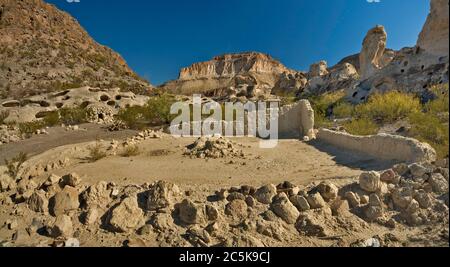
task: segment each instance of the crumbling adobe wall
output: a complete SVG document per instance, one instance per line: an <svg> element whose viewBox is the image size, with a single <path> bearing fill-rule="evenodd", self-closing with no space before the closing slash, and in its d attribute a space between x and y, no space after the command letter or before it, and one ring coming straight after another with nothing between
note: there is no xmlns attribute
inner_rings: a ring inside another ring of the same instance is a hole
<svg viewBox="0 0 450 267"><path fill-rule="evenodd" d="M279 134L281 138L285 137L289 137L302 138L307 137L310 139L315 139L314 126L314 111L309 101L307 100L302 100L297 103L290 105L280 107L279 116Z"/></svg>
<svg viewBox="0 0 450 267"><path fill-rule="evenodd" d="M345 133L333 131L326 129L320 129L317 139L333 146L369 155L378 159L398 161L409 163L420 162L431 162L436 160L436 152L430 145L423 143L411 138L407 138L400 136L382 134L371 136L356 136Z"/></svg>

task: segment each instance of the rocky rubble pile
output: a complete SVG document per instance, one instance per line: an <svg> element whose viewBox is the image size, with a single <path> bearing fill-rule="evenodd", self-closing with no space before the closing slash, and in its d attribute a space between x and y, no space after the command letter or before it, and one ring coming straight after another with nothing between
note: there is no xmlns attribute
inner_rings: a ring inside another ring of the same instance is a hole
<svg viewBox="0 0 450 267"><path fill-rule="evenodd" d="M20 141L22 138L19 129L15 126L0 125L0 145L9 143L14 142Z"/></svg>
<svg viewBox="0 0 450 267"><path fill-rule="evenodd" d="M203 159L207 158L211 158L213 159L230 157L235 158L241 158L245 157L244 152L236 147L241 146L223 137L212 137L208 138L202 137L197 139L194 143L186 147L184 155Z"/></svg>
<svg viewBox="0 0 450 267"><path fill-rule="evenodd" d="M16 180L5 174L0 177L0 201L5 210L10 214L5 224L9 230L15 233L16 239L8 240L2 245L21 245L17 236L29 237L28 241L34 237L46 237L48 243L35 245L76 246L83 244L83 233L96 234L98 229L103 229L106 236L127 238L123 244L130 246L144 246L156 238L161 246L246 246L259 247L292 241L294 237L332 239L347 234L349 229L355 237L354 243L338 243L342 246L382 245L381 239L356 240L357 236L374 224L388 228L402 227L439 226L446 227L448 236L448 191L448 160L432 164L397 165L384 172L366 172L361 174L359 181L340 188L327 181L301 188L287 181L278 185L269 184L261 187L243 186L220 190L203 200L193 199L192 194L169 182L159 181L152 184L120 186L114 183L102 182L87 186L79 175L73 173L61 177L53 174L43 179L24 177Z"/></svg>

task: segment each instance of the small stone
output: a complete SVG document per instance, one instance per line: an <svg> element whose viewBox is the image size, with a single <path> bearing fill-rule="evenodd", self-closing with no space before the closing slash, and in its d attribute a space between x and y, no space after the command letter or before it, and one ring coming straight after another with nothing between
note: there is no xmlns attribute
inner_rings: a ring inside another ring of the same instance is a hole
<svg viewBox="0 0 450 267"><path fill-rule="evenodd" d="M329 202L336 199L338 195L339 190L338 187L331 183L327 182L322 182L317 188L319 192L322 196L325 201Z"/></svg>
<svg viewBox="0 0 450 267"><path fill-rule="evenodd" d="M275 197L272 204L271 203L271 208L274 212L277 215L287 223L290 224L294 224L296 221L300 213L299 212L295 206L290 202L286 194L285 193L281 193Z"/></svg>
<svg viewBox="0 0 450 267"><path fill-rule="evenodd" d="M228 190L224 189L220 190L222 191L218 191L217 190L216 195L219 201L221 201L226 200L229 194Z"/></svg>
<svg viewBox="0 0 450 267"><path fill-rule="evenodd" d="M256 206L256 202L255 198L251 197L253 196L248 196L245 200L245 201L248 206L248 207L252 207L252 208Z"/></svg>
<svg viewBox="0 0 450 267"><path fill-rule="evenodd" d="M415 163L413 165L412 163L409 167L410 172L413 177L423 177L428 171L428 169L419 164Z"/></svg>
<svg viewBox="0 0 450 267"><path fill-rule="evenodd" d="M254 196L260 203L265 204L271 204L272 202L273 197L275 197L277 193L277 189L275 185L269 184L271 185L267 185L260 188L256 191Z"/></svg>
<svg viewBox="0 0 450 267"><path fill-rule="evenodd" d="M369 205L365 207L365 213L366 219L370 222L372 222L379 218L383 216L383 211L384 213L383 207L379 206L375 206Z"/></svg>
<svg viewBox="0 0 450 267"><path fill-rule="evenodd" d="M413 190L410 188L405 187L403 188L399 188L395 189L392 193L392 199L395 206L401 209L406 209L410 204L413 199Z"/></svg>
<svg viewBox="0 0 450 267"><path fill-rule="evenodd" d="M301 212L306 211L311 209L311 208L306 198L302 196L298 195L295 195L291 197L290 200L297 209Z"/></svg>
<svg viewBox="0 0 450 267"><path fill-rule="evenodd" d="M361 205L365 205L369 204L370 198L368 195L364 195L360 196L360 203Z"/></svg>
<svg viewBox="0 0 450 267"><path fill-rule="evenodd" d="M438 173L433 173L435 174L432 174L429 180L429 182L434 192L438 194L444 194L449 192L449 184L442 174Z"/></svg>
<svg viewBox="0 0 450 267"><path fill-rule="evenodd" d="M72 236L73 232L73 226L72 221L70 217L66 215L60 215L58 216L57 216L53 224L48 230L49 233L51 237L56 238L63 236L61 237L68 237Z"/></svg>
<svg viewBox="0 0 450 267"><path fill-rule="evenodd" d="M27 202L29 209L35 212L47 212L48 210L49 203L45 193L46 192L40 191L36 192L34 192L30 197Z"/></svg>
<svg viewBox="0 0 450 267"><path fill-rule="evenodd" d="M204 210L189 200L185 199L182 203L178 205L179 216L182 222L186 223L187 224L201 224L205 222L206 221L205 217Z"/></svg>
<svg viewBox="0 0 450 267"><path fill-rule="evenodd" d="M327 205L325 201L321 195L320 193L317 193L309 195L307 199L309 204L312 210L313 209L320 209L326 206Z"/></svg>
<svg viewBox="0 0 450 267"><path fill-rule="evenodd" d="M360 199L358 195L353 192L349 191L345 193L345 200L346 198L352 208L356 208L360 206Z"/></svg>
<svg viewBox="0 0 450 267"><path fill-rule="evenodd" d="M74 187L74 188L80 185L82 181L81 177L77 174L76 173L72 173L65 176L61 179L62 181L62 187L69 186Z"/></svg>
<svg viewBox="0 0 450 267"><path fill-rule="evenodd" d="M92 225L96 223L99 217L99 211L97 208L93 207L92 207L85 213L84 218L84 224L87 225Z"/></svg>
<svg viewBox="0 0 450 267"><path fill-rule="evenodd" d="M418 190L414 195L414 199L419 203L420 207L420 208L425 209L431 208L433 204L433 198L430 194L423 190Z"/></svg>
<svg viewBox="0 0 450 267"><path fill-rule="evenodd" d="M12 220L14 221L7 222L8 229L11 230L16 230L18 228L18 224L17 220Z"/></svg>
<svg viewBox="0 0 450 267"><path fill-rule="evenodd" d="M381 181L385 182L386 183L391 184L395 182L396 174L394 170L393 169L389 169L382 173L380 177Z"/></svg>
<svg viewBox="0 0 450 267"><path fill-rule="evenodd" d="M205 207L206 211L206 214L209 221L215 221L219 218L219 214L218 210L214 207L210 205L206 205Z"/></svg>
<svg viewBox="0 0 450 267"><path fill-rule="evenodd" d="M50 174L47 180L47 181L43 184L47 187L57 184L61 179L60 177L54 174Z"/></svg>
<svg viewBox="0 0 450 267"><path fill-rule="evenodd" d="M311 210L306 212L300 214L300 215L295 226L298 231L305 234L309 236L320 237L327 237L329 234L327 230L326 221L330 220L329 215L321 210Z"/></svg>
<svg viewBox="0 0 450 267"><path fill-rule="evenodd" d="M359 181L361 189L362 189L367 192L372 193L376 192L379 190L381 183L380 173L373 171L370 172L365 172L360 175L360 177Z"/></svg>
<svg viewBox="0 0 450 267"><path fill-rule="evenodd" d="M350 208L349 204L347 200L340 199L336 199L331 205L330 207L332 211L332 214L335 216L341 217L342 216L346 216L350 215Z"/></svg>
<svg viewBox="0 0 450 267"><path fill-rule="evenodd" d="M247 217L248 213L247 208L248 208L246 202L238 199L239 200L234 200L226 205L225 210L225 214L234 218L242 219Z"/></svg>

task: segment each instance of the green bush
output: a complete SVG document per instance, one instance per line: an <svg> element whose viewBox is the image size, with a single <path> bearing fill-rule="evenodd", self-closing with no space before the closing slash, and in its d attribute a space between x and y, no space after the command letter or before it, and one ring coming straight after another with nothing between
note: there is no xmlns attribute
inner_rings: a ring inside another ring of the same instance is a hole
<svg viewBox="0 0 450 267"><path fill-rule="evenodd" d="M86 109L84 108L79 107L75 108L63 108L59 110L60 123L62 123L70 125L75 125L85 123L88 121L88 114Z"/></svg>
<svg viewBox="0 0 450 267"><path fill-rule="evenodd" d="M378 133L379 129L378 125L370 120L368 119L355 119L348 122L344 123L343 128L349 133L353 135L362 135L360 136L374 135Z"/></svg>
<svg viewBox="0 0 450 267"><path fill-rule="evenodd" d="M411 125L410 136L419 140L420 141L425 142L429 144L435 149L437 153L440 158L448 157L449 153L449 126L448 121L445 123L442 122L439 117L435 116L429 113L416 112L418 113L410 114L409 121Z"/></svg>
<svg viewBox="0 0 450 267"><path fill-rule="evenodd" d="M144 118L154 123L163 124L170 123L174 116L170 114L170 109L174 102L175 102L173 98L166 94L164 94L159 96L151 98L148 102L145 107Z"/></svg>
<svg viewBox="0 0 450 267"><path fill-rule="evenodd" d="M59 112L55 111L56 112L51 112L46 115L43 119L43 122L45 125L50 127L58 125L60 122L60 117Z"/></svg>
<svg viewBox="0 0 450 267"><path fill-rule="evenodd" d="M395 91L392 91L384 94L375 94L370 97L368 102L355 107L355 116L358 118L365 118L376 122L380 124L388 123L392 123L398 120L406 118L411 114L422 110L422 107L418 98L413 95L403 93Z"/></svg>
<svg viewBox="0 0 450 267"><path fill-rule="evenodd" d="M135 106L133 107L126 108L120 110L117 116L117 118L121 121L128 127L132 129L138 129L142 128L143 121L144 117L143 118L144 108L142 107Z"/></svg>
<svg viewBox="0 0 450 267"><path fill-rule="evenodd" d="M347 102L340 102L342 103L338 103L333 109L333 116L336 118L348 118L353 116L354 110L354 106L351 104Z"/></svg>
<svg viewBox="0 0 450 267"><path fill-rule="evenodd" d="M28 137L35 133L38 130L45 128L46 126L44 121L35 121L31 122L21 123L18 124L19 132L23 135L27 136Z"/></svg>

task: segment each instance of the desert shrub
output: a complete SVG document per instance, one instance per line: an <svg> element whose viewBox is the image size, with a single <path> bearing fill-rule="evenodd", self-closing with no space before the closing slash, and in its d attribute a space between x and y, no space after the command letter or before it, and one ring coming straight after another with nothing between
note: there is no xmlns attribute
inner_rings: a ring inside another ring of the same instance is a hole
<svg viewBox="0 0 450 267"><path fill-rule="evenodd" d="M121 109L118 114L116 118L123 122L126 126L132 129L138 129L142 127L143 115L143 107L134 106L129 108Z"/></svg>
<svg viewBox="0 0 450 267"><path fill-rule="evenodd" d="M345 102L340 102L342 103L338 103L333 109L333 116L336 118L348 118L353 116L354 111L354 107L351 103Z"/></svg>
<svg viewBox="0 0 450 267"><path fill-rule="evenodd" d="M411 114L420 111L422 107L418 98L413 95L394 91L383 94L375 94L370 97L367 103L361 104L355 107L355 116L359 118L365 118L381 124L388 123L392 123L398 120L406 118Z"/></svg>
<svg viewBox="0 0 450 267"><path fill-rule="evenodd" d="M88 160L91 162L95 162L100 160L106 157L107 155L106 151L105 150L102 145L98 142L96 144L88 147L89 155Z"/></svg>
<svg viewBox="0 0 450 267"><path fill-rule="evenodd" d="M330 128L333 124L333 123L327 116L322 113L315 110L315 127L318 128Z"/></svg>
<svg viewBox="0 0 450 267"><path fill-rule="evenodd" d="M173 98L166 94L162 94L162 95L151 98L147 103L144 110L144 118L154 123L163 124L170 123L174 116L170 114L171 107L174 102Z"/></svg>
<svg viewBox="0 0 450 267"><path fill-rule="evenodd" d="M56 112L51 112L46 115L43 119L43 122L45 125L50 127L58 125L60 122L60 117L59 112L55 111Z"/></svg>
<svg viewBox="0 0 450 267"><path fill-rule="evenodd" d="M435 93L438 97L436 99L430 102L425 105L425 111L433 114L448 113L449 111L449 93L448 88L449 90L448 84L444 84L446 85L439 85L431 87L431 91Z"/></svg>
<svg viewBox="0 0 450 267"><path fill-rule="evenodd" d="M0 124L4 124L4 122L9 115L9 112L7 111L1 111L0 114Z"/></svg>
<svg viewBox="0 0 450 267"><path fill-rule="evenodd" d="M349 133L355 135L359 135L363 136L370 135L374 135L378 133L379 129L378 125L372 121L368 119L354 119L348 122L344 123L343 128Z"/></svg>
<svg viewBox="0 0 450 267"><path fill-rule="evenodd" d="M45 128L46 126L44 121L32 121L34 122L30 122L20 123L18 124L19 132L23 135L27 136L27 137L33 134L38 130Z"/></svg>
<svg viewBox="0 0 450 267"><path fill-rule="evenodd" d="M331 109L339 103L342 102L345 96L345 91L336 91L332 92L318 96L314 96L309 99L313 108L315 112L315 123L318 128L325 127L330 127L332 124L331 120L328 117Z"/></svg>
<svg viewBox="0 0 450 267"><path fill-rule="evenodd" d="M75 108L63 108L59 110L59 112L60 122L66 124L70 125L74 125L84 123L88 121L88 114L86 108L77 107Z"/></svg>
<svg viewBox="0 0 450 267"><path fill-rule="evenodd" d="M430 113L415 112L409 116L409 121L411 125L410 136L415 138L420 141L425 142L431 145L437 152L439 157L442 158L449 156L449 126L448 121L445 123L442 122L440 118Z"/></svg>
<svg viewBox="0 0 450 267"><path fill-rule="evenodd" d="M131 157L138 156L140 154L140 150L138 146L136 145L130 145L126 147L125 147L122 153L121 154L122 157Z"/></svg>
<svg viewBox="0 0 450 267"><path fill-rule="evenodd" d="M12 177L13 178L17 178L17 176L24 162L25 163L27 161L28 157L28 155L22 152L10 160L5 160L5 165L7 168L8 175Z"/></svg>

